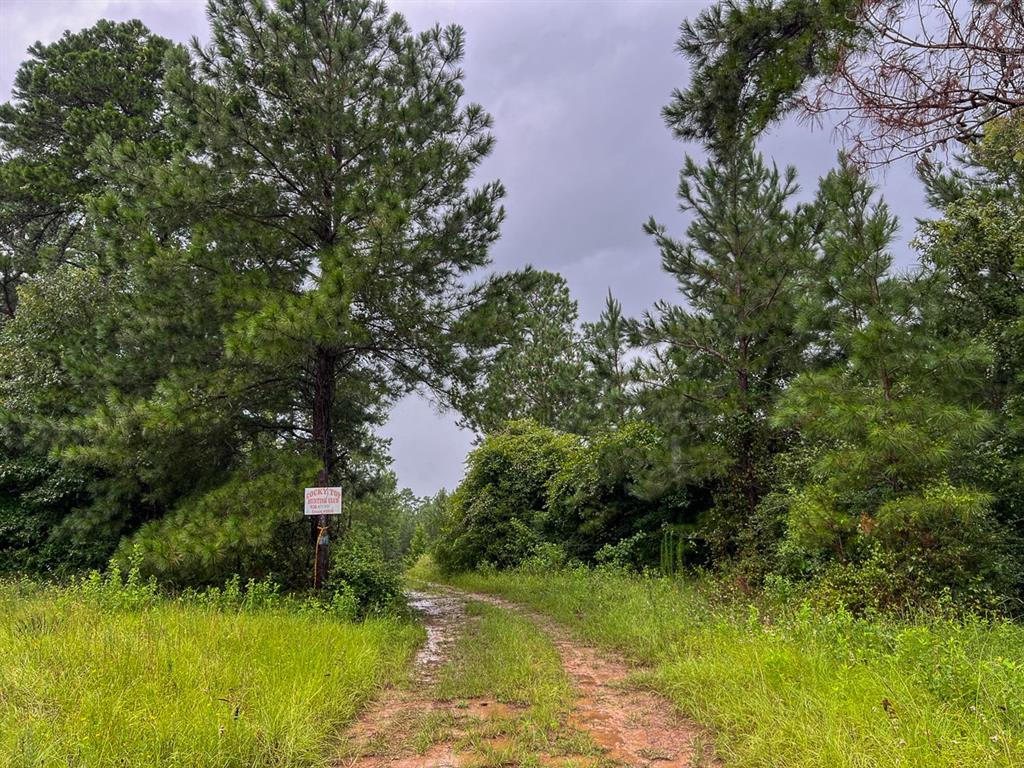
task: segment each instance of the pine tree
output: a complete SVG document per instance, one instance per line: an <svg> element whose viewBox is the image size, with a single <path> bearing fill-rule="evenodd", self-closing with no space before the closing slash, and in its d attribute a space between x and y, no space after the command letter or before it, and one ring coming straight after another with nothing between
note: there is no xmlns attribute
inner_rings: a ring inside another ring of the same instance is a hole
<svg viewBox="0 0 1024 768"><path fill-rule="evenodd" d="M599 424L620 424L626 421L630 408L630 390L633 362L630 358L635 323L623 315L621 303L614 298L609 289L603 312L595 323L584 323L582 345L587 369L588 389L593 395L593 414L589 419L595 427Z"/></svg>
<svg viewBox="0 0 1024 768"><path fill-rule="evenodd" d="M1024 204L1024 159L1020 151L1024 137L1024 122L1019 117L991 123L984 138L953 169L925 168L931 202L943 215L922 225L919 240L925 264L944 288L939 331L950 335L966 334L985 343L993 352L993 361L977 394L997 420L990 437L961 469L961 474L969 476L995 495L994 508L999 518L1014 527L1019 541L1024 535Z"/></svg>
<svg viewBox="0 0 1024 768"><path fill-rule="evenodd" d="M794 170L769 167L750 147L741 147L730 158L700 166L689 158L682 172L679 193L681 210L694 215L683 240L672 239L653 219L646 227L661 248L663 267L677 280L685 305L660 302L643 320L642 333L656 360L643 366L647 415L665 426L671 437L663 462L664 477L686 479L717 477L714 521L708 531L720 553L731 553L746 545L738 540L751 530L759 501L765 492L765 474L778 437L767 423L767 414L781 387L800 369L804 342L795 325L794 289L807 252L804 216L791 205L797 189Z"/></svg>
<svg viewBox="0 0 1024 768"><path fill-rule="evenodd" d="M502 341L494 350L473 388L466 393L460 406L465 423L484 435L496 432L508 421L530 419L544 426L570 431L580 431L587 420L586 412L594 405L586 390L585 371L580 333L577 328L578 308L570 294L564 278L554 273L529 271L524 273L520 288L505 306L506 318Z"/></svg>
<svg viewBox="0 0 1024 768"><path fill-rule="evenodd" d="M161 115L165 108L162 91L164 56L173 44L151 33L139 20L120 23L103 20L90 28L65 35L53 44L34 43L15 75L11 101L0 107L0 323L14 314L17 304L17 287L27 277L69 260L81 265L91 254L86 213L87 199L106 183L92 163L90 150L101 135L112 143L164 141Z"/></svg>
<svg viewBox="0 0 1024 768"><path fill-rule="evenodd" d="M789 540L796 550L849 565L879 564L891 574L884 583L870 583L867 590L878 603L946 586L965 591L980 587L982 576L994 577L1000 561L992 546L987 493L955 480L956 467L990 424L986 412L970 403L972 384L984 373L988 350L962 334L947 337L933 325L936 284L925 275L893 276L890 247L897 223L884 203L874 201L874 190L858 170L845 163L822 181L815 204L821 225L819 258L814 278L818 307L809 314L817 320L827 317L828 348L835 351L835 364L821 371L804 373L783 393L774 422L801 430L804 473L787 494Z"/></svg>
<svg viewBox="0 0 1024 768"><path fill-rule="evenodd" d="M258 0L216 0L210 3L211 45L193 48L194 61L180 55L167 78L173 125L189 146L166 176L157 175L136 199L107 201L111 212L128 211L143 224L127 241L149 261L153 247L176 261L178 274L203 274L215 315L223 318L220 370L204 376L207 400L230 396L252 417L278 436L307 442L321 463L320 483L335 480L369 438L366 429L381 420L385 406L417 385L440 391L458 371L459 343L453 332L464 314L486 298L486 287L466 285L466 276L488 263L487 246L497 237L503 191L497 182L469 191L469 178L491 148L490 118L477 104L462 105L463 31L455 26L413 34L404 19L381 4L354 0L297 0L270 5ZM190 245L178 248L182 235L167 231L175 210L188 212L181 229ZM164 382L173 389L187 385L171 376Z"/></svg>
<svg viewBox="0 0 1024 768"><path fill-rule="evenodd" d="M350 499L374 488L384 447L374 433L394 399L419 386L444 399L466 379L495 310L517 280L510 278L471 283L471 273L485 266L503 214L500 183L470 190L469 179L492 146L489 117L478 105L462 103L463 33L455 27L414 34L403 19L378 3L322 0L268 4L254 0L217 0L210 4L211 45L169 51L163 119L168 142L149 141L145 135L99 135L89 144L90 171L98 180L84 208L94 254L80 277L62 268L40 277L34 310L4 331L3 347L14 351L0 369L17 368L0 393L28 436L48 433L47 447L87 467L103 481L93 486L93 503L69 516L84 538L116 543L124 534L177 508L209 509L202 495L266 466L267 451L280 451L284 466L300 451L317 457L319 483L344 482ZM45 307L46 301L91 280L101 289L87 305Z"/></svg>

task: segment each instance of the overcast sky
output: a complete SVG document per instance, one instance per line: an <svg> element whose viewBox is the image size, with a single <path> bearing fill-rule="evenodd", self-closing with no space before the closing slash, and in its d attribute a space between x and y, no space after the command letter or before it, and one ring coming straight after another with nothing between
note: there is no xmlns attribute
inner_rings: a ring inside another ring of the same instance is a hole
<svg viewBox="0 0 1024 768"><path fill-rule="evenodd" d="M497 269L513 269L529 264L563 273L578 301L583 321L597 317L609 287L630 314L639 314L658 299L675 296L673 283L661 272L658 251L640 228L651 214L678 233L686 226L674 196L682 158L694 149L672 139L659 114L674 88L687 84L687 67L673 50L680 22L698 12L705 2L625 0L620 2L496 0L404 1L389 4L406 15L416 30L435 23L459 23L467 31L466 94L494 115L497 145L481 170L480 181L499 177L507 188L507 220L493 254ZM101 19L139 18L155 32L178 41L206 37L205 0L0 0L0 94L7 99L16 69L32 41L53 42L67 29L77 30ZM422 398L412 397L398 405L386 429L400 483L423 495L458 483L473 435L458 429L451 414L439 414ZM816 179L833 165L839 144L829 127L813 129L795 120L780 126L762 142L762 150L781 164L797 165L804 194L812 194ZM913 234L914 218L926 214L921 187L907 164L890 168L880 179L889 203L902 220L900 262L914 259L906 243Z"/></svg>

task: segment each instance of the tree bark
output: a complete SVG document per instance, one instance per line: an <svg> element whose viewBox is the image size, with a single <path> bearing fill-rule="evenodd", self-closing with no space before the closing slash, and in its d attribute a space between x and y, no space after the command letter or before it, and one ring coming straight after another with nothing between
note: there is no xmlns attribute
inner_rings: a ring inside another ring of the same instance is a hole
<svg viewBox="0 0 1024 768"><path fill-rule="evenodd" d="M313 368L312 437L317 457L320 463L318 481L321 486L329 485L335 469L336 461L336 447L333 426L333 414L336 389L336 369L337 357L335 352L318 346L314 354Z"/></svg>
<svg viewBox="0 0 1024 768"><path fill-rule="evenodd" d="M336 465L336 448L333 424L333 414L336 389L336 373L337 355L329 349L317 347L314 354L313 371L312 432L314 449L320 462L317 484L322 487L331 485ZM329 564L329 517L321 514L318 519L311 521L311 537L314 548L315 568L314 588L319 590L327 579Z"/></svg>

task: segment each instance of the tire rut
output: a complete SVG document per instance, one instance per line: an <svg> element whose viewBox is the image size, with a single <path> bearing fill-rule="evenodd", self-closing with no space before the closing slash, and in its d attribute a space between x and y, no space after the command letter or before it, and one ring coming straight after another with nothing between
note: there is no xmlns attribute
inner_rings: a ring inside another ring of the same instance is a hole
<svg viewBox="0 0 1024 768"><path fill-rule="evenodd" d="M454 702L435 699L432 687L467 624L466 601L478 601L516 613L530 620L549 637L561 656L563 667L577 694L564 726L588 734L603 754L595 760L538 754L535 764L547 768L709 768L719 765L712 752L706 730L679 715L673 704L662 696L629 683L631 667L622 657L579 643L562 625L521 605L487 594L465 592L445 586L430 585L430 591L410 591L410 605L422 618L428 637L413 661L409 685L388 689L348 732L338 766L344 768L470 768L506 764L492 750L488 759L457 749L459 737L480 724L515 716L516 707L488 699ZM416 743L411 735L433 720L439 724L439 738L429 743Z"/></svg>

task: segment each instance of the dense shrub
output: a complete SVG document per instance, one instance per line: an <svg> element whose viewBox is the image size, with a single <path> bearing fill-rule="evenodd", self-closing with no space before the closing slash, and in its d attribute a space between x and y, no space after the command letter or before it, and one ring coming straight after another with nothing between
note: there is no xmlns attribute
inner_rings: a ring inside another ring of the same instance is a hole
<svg viewBox="0 0 1024 768"><path fill-rule="evenodd" d="M366 533L351 532L337 546L332 547L331 568L328 587L352 600L357 615L380 614L391 612L404 605L402 581L398 562L386 558L384 553Z"/></svg>
<svg viewBox="0 0 1024 768"><path fill-rule="evenodd" d="M87 477L70 466L30 455L8 456L0 453L0 573L62 574L66 571L103 562L110 555L109 542L92 541L86 548L80 547L62 531L62 525L71 509L86 503Z"/></svg>
<svg viewBox="0 0 1024 768"><path fill-rule="evenodd" d="M525 421L511 423L505 431L488 437L470 456L468 475L450 499L448 522L435 551L438 564L448 572L477 568L485 564L503 568L553 559L554 547L558 547L557 561L598 562L598 553L622 566L637 568L658 565L664 526L689 522L688 497L680 491L669 495L650 492L644 481L651 468L651 456L662 435L651 425L635 421L586 436L569 435Z"/></svg>
<svg viewBox="0 0 1024 768"><path fill-rule="evenodd" d="M570 555L586 562L592 562L601 550L628 541L628 559L635 567L657 564L663 526L687 521L687 500L685 494L659 495L645 490L645 480L651 469L652 454L662 440L662 436L654 426L641 422L630 422L616 428L600 431L577 443L548 482L545 511L540 517L540 526L546 538L564 546Z"/></svg>
<svg viewBox="0 0 1024 768"><path fill-rule="evenodd" d="M546 504L548 481L563 466L581 438L543 427L529 421L511 422L505 430L490 436L469 456L467 476L449 499L448 518L434 554L440 567L449 572L473 569L487 562L501 568L514 566L529 556L542 539L537 526Z"/></svg>

